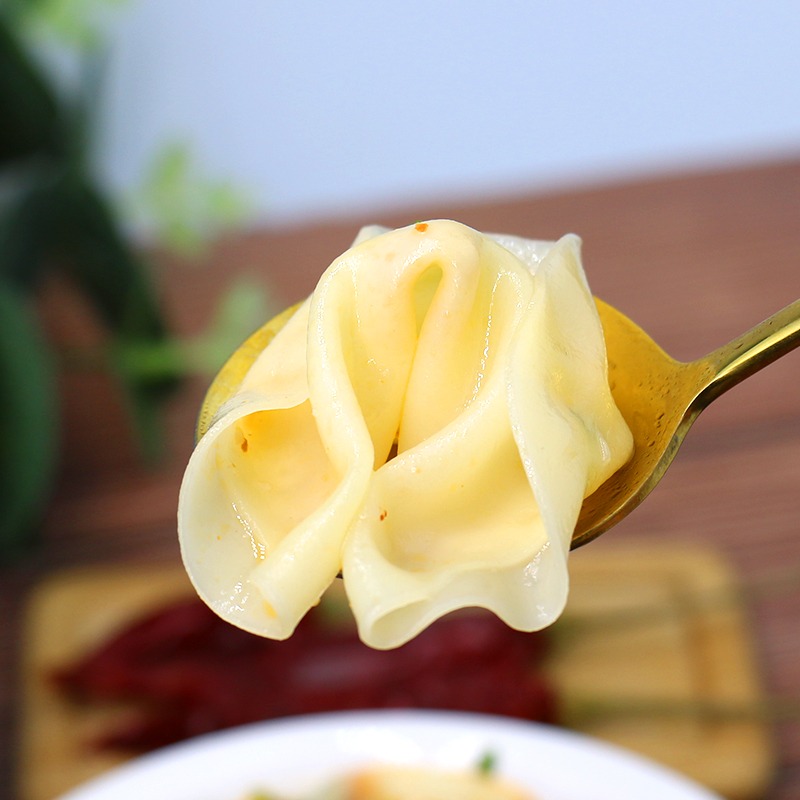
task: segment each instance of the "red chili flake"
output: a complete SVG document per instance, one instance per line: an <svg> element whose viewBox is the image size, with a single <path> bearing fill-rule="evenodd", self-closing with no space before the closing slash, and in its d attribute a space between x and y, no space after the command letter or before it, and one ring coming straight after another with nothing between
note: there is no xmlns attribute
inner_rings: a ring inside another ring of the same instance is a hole
<svg viewBox="0 0 800 800"><path fill-rule="evenodd" d="M240 446L242 451L244 453L248 452L249 444L247 438L243 438Z"/></svg>
<svg viewBox="0 0 800 800"><path fill-rule="evenodd" d="M415 228L418 232L425 232L428 228L428 223L421 222L417 222L419 223L416 223Z"/></svg>
<svg viewBox="0 0 800 800"><path fill-rule="evenodd" d="M388 511L386 510L382 510L380 514L379 519L380 521L384 521L387 517L388 515Z"/></svg>

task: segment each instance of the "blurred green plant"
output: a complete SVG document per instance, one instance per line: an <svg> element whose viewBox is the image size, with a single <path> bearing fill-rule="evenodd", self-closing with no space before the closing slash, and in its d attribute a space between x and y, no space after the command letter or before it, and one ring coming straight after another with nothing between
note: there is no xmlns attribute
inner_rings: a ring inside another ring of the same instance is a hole
<svg viewBox="0 0 800 800"><path fill-rule="evenodd" d="M121 0L7 0L0 8L0 363L0 563L23 551L36 536L58 466L59 445L57 375L62 366L58 351L44 338L36 304L37 291L51 270L61 270L79 289L108 334L108 347L88 358L115 376L124 389L144 454L154 454L159 440L159 410L182 376L193 372L213 373L237 344L269 313L263 288L235 284L223 301L208 331L188 342L171 336L159 302L151 265L132 243L115 204L92 172L91 134L102 59L98 51L101 36L89 12L103 3L116 6ZM166 244L184 254L198 255L203 240L200 232L216 232L240 219L244 206L231 186L203 181L193 170L188 150L172 143L160 154L144 184L140 203L149 204L162 225L158 232ZM29 32L49 29L72 49L80 64L76 85L70 88L52 76L30 44Z"/></svg>
<svg viewBox="0 0 800 800"><path fill-rule="evenodd" d="M169 142L156 154L138 190L133 195L129 204L131 218L154 231L159 241L174 252L186 258L200 258L208 241L226 229L239 223L247 214L249 205L240 188L228 182L208 179L199 172L188 147L183 142Z"/></svg>

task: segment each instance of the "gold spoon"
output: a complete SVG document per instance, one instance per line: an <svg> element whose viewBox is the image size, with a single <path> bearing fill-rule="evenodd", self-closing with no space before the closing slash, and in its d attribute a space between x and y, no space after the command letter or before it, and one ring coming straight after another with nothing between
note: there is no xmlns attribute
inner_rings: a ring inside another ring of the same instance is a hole
<svg viewBox="0 0 800 800"><path fill-rule="evenodd" d="M800 300L796 301L729 343L694 361L680 362L670 357L642 330L616 309L600 300L596 300L605 335L609 364L609 383L616 403L634 435L634 452L628 463L584 500L571 544L573 549L592 540L617 523L641 503L664 475L693 423L704 408L730 388L800 345Z"/></svg>
<svg viewBox="0 0 800 800"><path fill-rule="evenodd" d="M610 385L615 401L634 435L634 451L630 460L584 501L570 546L574 549L592 540L616 524L640 504L660 480L675 456L689 429L702 410L723 393L754 373L800 345L800 300L796 301L739 337L702 358L689 362L680 362L670 357L643 331L615 308L596 298L607 347ZM233 355L213 380L202 405L197 426L197 440L204 435L220 406L235 392L251 365L298 307L294 305L274 318L250 337Z"/></svg>
<svg viewBox="0 0 800 800"><path fill-rule="evenodd" d="M271 319L253 334L236 350L222 367L212 382L203 400L196 425L195 434L196 441L199 441L211 425L218 410L237 390L249 369L261 353L288 321L297 309L299 304L289 307Z"/></svg>

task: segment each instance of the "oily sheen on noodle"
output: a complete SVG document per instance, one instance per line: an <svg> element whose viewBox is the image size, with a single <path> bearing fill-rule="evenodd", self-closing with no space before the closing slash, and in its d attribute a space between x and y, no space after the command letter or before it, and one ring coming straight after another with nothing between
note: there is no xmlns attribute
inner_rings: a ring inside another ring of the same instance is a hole
<svg viewBox="0 0 800 800"><path fill-rule="evenodd" d="M568 592L567 553L582 501L629 458L632 438L610 395L601 324L580 262L580 240L571 234L553 243L482 234L454 221L437 220L391 231L369 228L324 272L316 288L255 361L234 396L222 406L191 457L182 486L179 508L179 532L184 562L197 591L220 615L242 628L276 639L286 638L340 572L363 642L378 648L397 647L448 611L467 606L487 607L516 629L535 630L550 624L562 611Z"/></svg>

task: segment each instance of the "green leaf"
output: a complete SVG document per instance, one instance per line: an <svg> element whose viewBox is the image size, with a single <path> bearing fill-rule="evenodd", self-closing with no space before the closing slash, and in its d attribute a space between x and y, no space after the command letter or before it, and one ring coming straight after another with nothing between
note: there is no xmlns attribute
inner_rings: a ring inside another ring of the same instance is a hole
<svg viewBox="0 0 800 800"><path fill-rule="evenodd" d="M0 108L2 112L2 122L0 126L0 164L36 154L47 153L52 154L61 152L64 145L64 137L62 112L57 99L38 67L29 56L7 20L0 14Z"/></svg>
<svg viewBox="0 0 800 800"><path fill-rule="evenodd" d="M162 440L159 418L163 397L152 388L196 373L207 377L215 374L240 344L267 319L273 315L268 294L263 286L247 279L241 279L233 284L223 296L217 308L214 319L206 331L189 339L165 338L158 340L121 338L114 342L110 357L115 372L125 388L130 412L136 423L143 454L152 461L161 456Z"/></svg>
<svg viewBox="0 0 800 800"><path fill-rule="evenodd" d="M206 330L191 338L166 338L156 341L119 339L112 345L111 360L118 374L129 384L144 384L196 375L206 377L215 375L235 350L258 328L275 314L264 286L244 278L233 283L222 297L212 321Z"/></svg>
<svg viewBox="0 0 800 800"><path fill-rule="evenodd" d="M54 373L49 353L25 297L0 281L0 509L0 561L7 561L22 551L35 537L51 488L57 460L58 411Z"/></svg>
<svg viewBox="0 0 800 800"><path fill-rule="evenodd" d="M118 336L135 338L158 339L164 335L165 328L148 265L133 248L122 231L110 203L79 171L64 176L55 244L56 253L62 266L67 269L85 293L106 326Z"/></svg>
<svg viewBox="0 0 800 800"><path fill-rule="evenodd" d="M185 343L186 360L197 373L209 375L213 375L220 369L236 348L258 328L278 312L265 286L252 280L243 277L232 283L221 299L216 309L214 317L208 329L198 337Z"/></svg>
<svg viewBox="0 0 800 800"><path fill-rule="evenodd" d="M5 191L0 203L0 278L21 289L29 290L33 288L46 266L48 253L52 247L54 232L61 199L58 171L50 162L33 160L13 170L6 170L4 185Z"/></svg>
<svg viewBox="0 0 800 800"><path fill-rule="evenodd" d="M189 147L184 143L170 142L155 155L141 186L132 199L132 213L154 229L158 241L178 254L188 258L200 256L210 240L225 230L242 223L250 212L250 205L241 189L228 182L210 179L203 175L193 159Z"/></svg>
<svg viewBox="0 0 800 800"><path fill-rule="evenodd" d="M121 387L125 390L129 415L137 435L137 443L141 456L151 465L157 463L165 454L165 441L162 415L165 395L161 385L149 383L126 381L123 375Z"/></svg>
<svg viewBox="0 0 800 800"><path fill-rule="evenodd" d="M68 272L82 290L110 334L112 355L127 348L161 346L168 341L167 329L148 264L132 246L122 230L110 203L79 169L65 176L55 244L58 263ZM178 383L173 375L139 373L125 368L124 364L111 363L109 367L121 381L145 454L155 455L153 444L160 438L157 425L159 408Z"/></svg>
<svg viewBox="0 0 800 800"><path fill-rule="evenodd" d="M30 0L23 2L16 0L15 18L37 37L43 36L79 51L88 52L98 47L103 41L104 23L108 13L129 4L127 0Z"/></svg>

